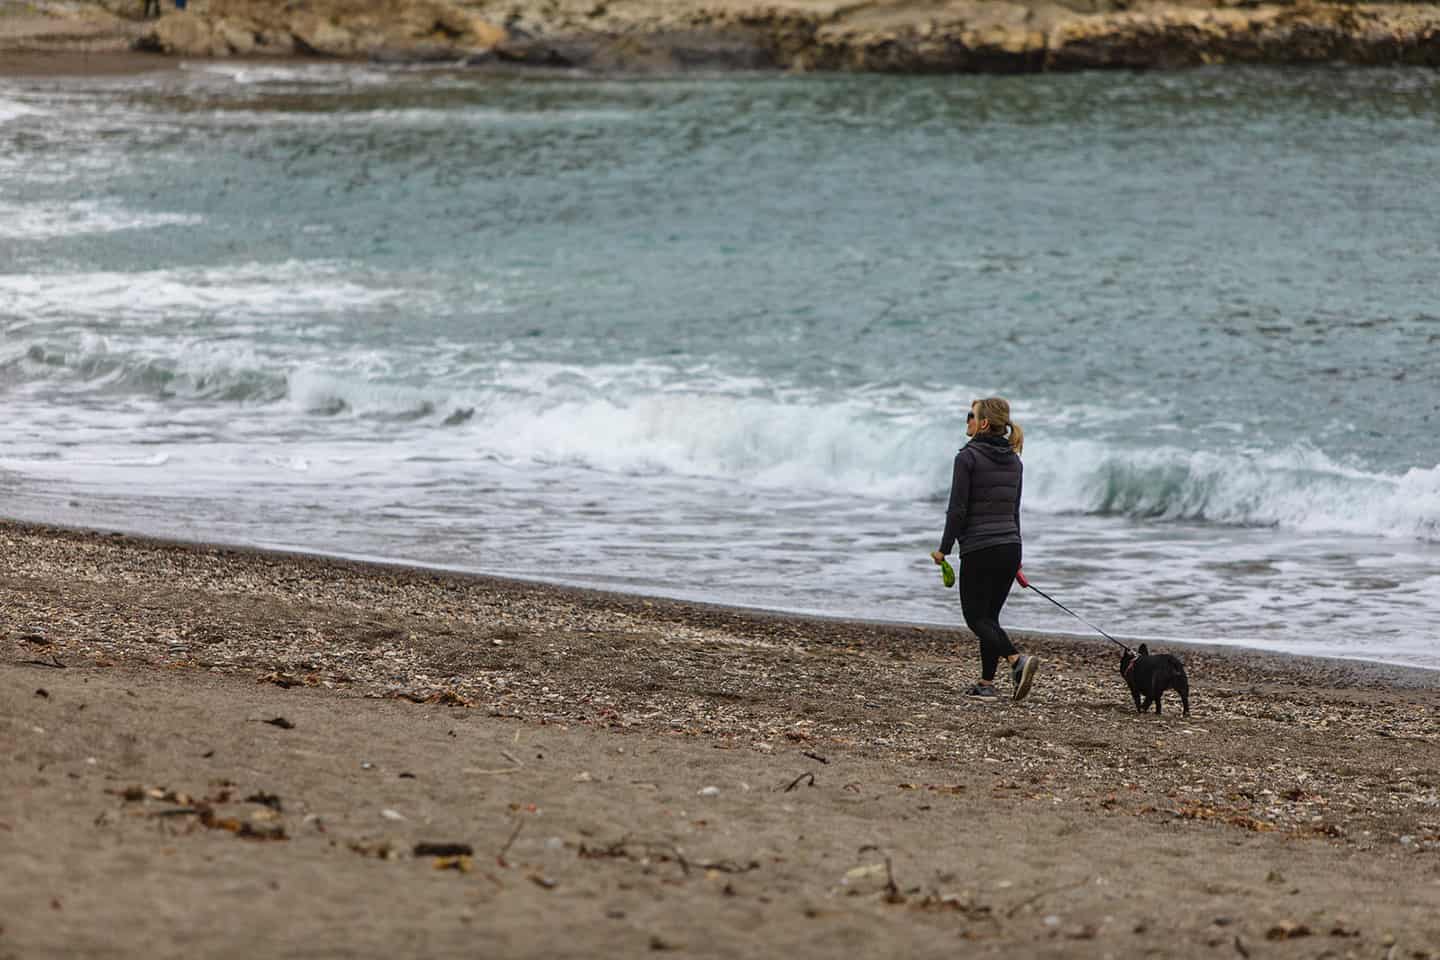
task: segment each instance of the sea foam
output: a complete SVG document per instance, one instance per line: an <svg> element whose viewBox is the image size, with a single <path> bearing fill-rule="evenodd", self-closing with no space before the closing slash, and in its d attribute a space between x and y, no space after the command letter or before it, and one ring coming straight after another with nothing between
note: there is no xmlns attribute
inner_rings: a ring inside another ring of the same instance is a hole
<svg viewBox="0 0 1440 960"><path fill-rule="evenodd" d="M115 206L107 206L91 201L79 201L67 204L33 204L21 205L0 203L0 239L38 240L89 234L102 234L130 230L145 230L174 226L196 226L204 223L204 217L191 214L129 211Z"/></svg>

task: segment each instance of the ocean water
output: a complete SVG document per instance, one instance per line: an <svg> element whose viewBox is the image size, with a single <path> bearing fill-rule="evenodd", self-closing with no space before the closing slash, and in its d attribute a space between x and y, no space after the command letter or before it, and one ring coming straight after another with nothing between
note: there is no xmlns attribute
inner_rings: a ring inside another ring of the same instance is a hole
<svg viewBox="0 0 1440 960"><path fill-rule="evenodd" d="M1025 565L1031 581L1115 635L1186 639L1440 667L1440 73L1390 70L1224 70L1169 74L924 78L736 76L631 79L516 77L347 66L198 63L138 77L0 79L0 514L20 518L402 561L629 591L878 620L958 623L958 602L930 563L969 400L1001 393L1026 431ZM1016 628L1088 632L1037 596L1016 592L1006 614Z"/></svg>

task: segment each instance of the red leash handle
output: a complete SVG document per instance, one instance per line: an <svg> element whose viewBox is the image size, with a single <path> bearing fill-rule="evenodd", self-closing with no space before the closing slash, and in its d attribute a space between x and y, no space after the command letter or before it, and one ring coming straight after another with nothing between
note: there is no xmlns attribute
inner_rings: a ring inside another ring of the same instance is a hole
<svg viewBox="0 0 1440 960"><path fill-rule="evenodd" d="M1029 589L1030 585L1024 574L1022 569L1017 569L1015 577L1016 581L1022 588Z"/></svg>

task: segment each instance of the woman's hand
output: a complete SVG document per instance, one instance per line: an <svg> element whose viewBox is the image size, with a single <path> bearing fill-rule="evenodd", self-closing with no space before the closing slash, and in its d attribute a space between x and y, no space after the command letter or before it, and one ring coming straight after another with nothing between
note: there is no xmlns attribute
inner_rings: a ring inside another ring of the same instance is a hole
<svg viewBox="0 0 1440 960"><path fill-rule="evenodd" d="M945 561L945 555L938 550L931 552L931 557L933 561L937 566L941 564Z"/></svg>

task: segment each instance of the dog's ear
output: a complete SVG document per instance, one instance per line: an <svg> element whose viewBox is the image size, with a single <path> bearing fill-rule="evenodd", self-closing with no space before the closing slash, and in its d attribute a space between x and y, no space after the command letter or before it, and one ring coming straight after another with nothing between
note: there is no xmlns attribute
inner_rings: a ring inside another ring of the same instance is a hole
<svg viewBox="0 0 1440 960"><path fill-rule="evenodd" d="M1138 655L1143 656L1149 656L1148 646L1142 643L1138 649Z"/></svg>

